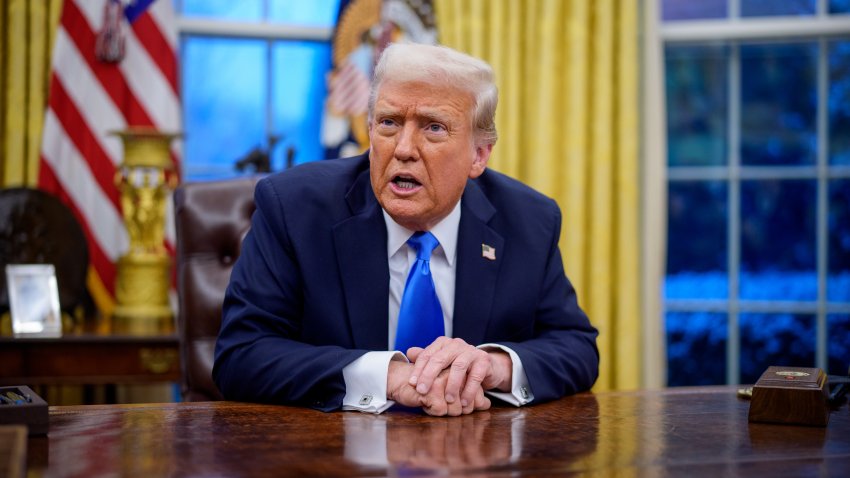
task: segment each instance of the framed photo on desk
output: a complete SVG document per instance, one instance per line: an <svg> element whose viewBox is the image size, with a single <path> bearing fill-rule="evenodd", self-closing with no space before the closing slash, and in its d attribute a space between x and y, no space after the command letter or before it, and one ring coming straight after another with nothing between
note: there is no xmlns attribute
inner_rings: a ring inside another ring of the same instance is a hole
<svg viewBox="0 0 850 478"><path fill-rule="evenodd" d="M13 334L17 336L31 336L58 337L62 335L62 325L55 268L52 264L8 264L6 268L7 281Z"/></svg>

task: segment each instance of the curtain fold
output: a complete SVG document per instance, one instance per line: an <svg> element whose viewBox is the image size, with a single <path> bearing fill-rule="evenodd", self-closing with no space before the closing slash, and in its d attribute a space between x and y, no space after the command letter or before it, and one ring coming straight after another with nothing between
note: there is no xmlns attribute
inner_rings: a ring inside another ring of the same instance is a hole
<svg viewBox="0 0 850 478"><path fill-rule="evenodd" d="M594 390L633 389L642 386L642 310L640 296L640 229L638 93L638 9L636 0L531 0L520 2L509 0L435 0L441 43L485 59L495 68L501 98L496 120L500 138L491 158L491 167L517 178L558 201L564 215L561 247L567 272L578 292L580 303L600 332L601 374Z"/></svg>
<svg viewBox="0 0 850 478"><path fill-rule="evenodd" d="M37 180L40 146L46 101L49 84L50 53L54 40L61 11L62 0L5 0L0 3L0 156L2 163L0 170L0 186L26 186L35 187Z"/></svg>

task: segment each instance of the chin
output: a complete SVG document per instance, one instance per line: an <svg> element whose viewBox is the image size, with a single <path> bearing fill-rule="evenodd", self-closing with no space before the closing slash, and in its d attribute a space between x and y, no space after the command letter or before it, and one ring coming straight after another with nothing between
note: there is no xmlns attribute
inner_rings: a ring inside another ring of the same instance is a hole
<svg viewBox="0 0 850 478"><path fill-rule="evenodd" d="M387 209L388 214L390 215L395 222L404 227L414 231L423 230L422 221L421 219L422 215L414 213L408 210L400 211L397 209Z"/></svg>
<svg viewBox="0 0 850 478"><path fill-rule="evenodd" d="M409 229L418 230L412 226L418 224L417 218L418 216L414 214L401 213L397 211L387 210L389 214L395 222Z"/></svg>

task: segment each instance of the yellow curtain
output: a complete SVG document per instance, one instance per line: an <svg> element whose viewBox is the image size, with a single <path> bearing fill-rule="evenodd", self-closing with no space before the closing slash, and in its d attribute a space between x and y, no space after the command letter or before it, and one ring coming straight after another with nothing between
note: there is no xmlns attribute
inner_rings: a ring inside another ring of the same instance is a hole
<svg viewBox="0 0 850 478"><path fill-rule="evenodd" d="M61 11L62 0L1 0L0 5L0 156L2 164L0 168L0 186L36 186L40 146L49 82L50 51L53 45Z"/></svg>
<svg viewBox="0 0 850 478"><path fill-rule="evenodd" d="M490 166L517 178L558 201L564 216L561 246L567 273L576 287L580 303L600 332L601 372L594 390L633 389L641 386L641 307L639 291L640 257L638 139L638 0L435 0L440 42L484 59L494 67L501 96L496 119L500 135Z"/></svg>

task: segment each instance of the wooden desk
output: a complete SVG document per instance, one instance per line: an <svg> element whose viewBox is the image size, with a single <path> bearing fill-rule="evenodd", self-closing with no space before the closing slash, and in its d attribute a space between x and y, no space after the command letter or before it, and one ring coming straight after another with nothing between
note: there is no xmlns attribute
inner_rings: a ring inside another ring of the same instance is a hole
<svg viewBox="0 0 850 478"><path fill-rule="evenodd" d="M178 348L179 342L177 335L147 336L117 335L89 332L76 334L67 334L60 338L15 338L4 336L0 340L0 385L30 385L133 384L160 382L176 382L180 380L180 372Z"/></svg>
<svg viewBox="0 0 850 478"><path fill-rule="evenodd" d="M349 412L326 413L289 407L219 402L170 404L51 407L49 436L28 439L29 476L328 476L441 475L531 476L582 473L636 475L731 476L845 475L850 468L850 415L847 405L833 413L827 429L747 423L748 402L737 399L733 387L623 393L585 394L527 408L498 408L457 418L433 418L409 411L393 410L378 416Z"/></svg>

